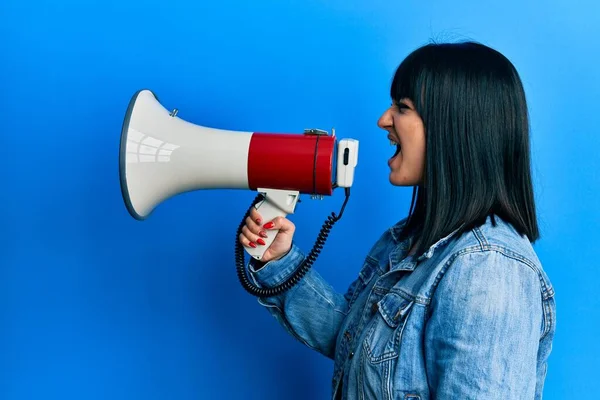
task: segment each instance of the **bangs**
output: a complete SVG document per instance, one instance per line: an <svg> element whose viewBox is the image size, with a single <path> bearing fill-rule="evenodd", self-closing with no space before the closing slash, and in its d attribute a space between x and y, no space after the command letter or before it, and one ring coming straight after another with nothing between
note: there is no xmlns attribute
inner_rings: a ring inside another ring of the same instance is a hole
<svg viewBox="0 0 600 400"><path fill-rule="evenodd" d="M427 64L422 59L423 51L420 52L414 52L407 57L403 61L398 67L395 73L390 89L390 96L393 101L397 102L404 98L408 98L416 104L422 104L421 101L420 91L416 89L423 86L423 66Z"/></svg>

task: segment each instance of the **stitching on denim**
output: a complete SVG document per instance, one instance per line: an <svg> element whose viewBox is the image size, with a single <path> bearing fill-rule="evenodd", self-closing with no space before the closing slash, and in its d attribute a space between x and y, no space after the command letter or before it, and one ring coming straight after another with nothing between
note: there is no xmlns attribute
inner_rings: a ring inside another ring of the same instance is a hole
<svg viewBox="0 0 600 400"><path fill-rule="evenodd" d="M271 279L275 281L275 285L282 282L286 281L290 277L298 270L301 264L305 260L305 256L301 254L297 255L298 259L296 261L295 257L290 260L290 263L297 263L296 267L286 274L281 277L281 271L277 271L272 274ZM273 269L273 265L269 261L259 271L255 271L251 274L258 274L262 272L268 273L267 269ZM264 285L267 286L272 286L270 285Z"/></svg>
<svg viewBox="0 0 600 400"><path fill-rule="evenodd" d="M385 295L389 293L395 293L403 298L408 301L415 302L419 304L425 305L429 304L430 300L428 298L420 296L415 296L401 288L397 287L393 287L389 289L383 287L377 286L373 286L371 291L381 295Z"/></svg>
<svg viewBox="0 0 600 400"><path fill-rule="evenodd" d="M311 345L305 340L294 330L292 326L289 322L283 311L279 306L266 303L262 302L260 298L258 298L258 302L262 305L269 308L275 308L278 312L281 322L289 333L299 341L308 347L322 354L320 350L315 347Z"/></svg>
<svg viewBox="0 0 600 400"><path fill-rule="evenodd" d="M546 301L542 301L542 312L543 310L542 317L540 335L540 342L545 335L548 323L547 320L546 313L547 315L547 310Z"/></svg>
<svg viewBox="0 0 600 400"><path fill-rule="evenodd" d="M380 294L384 295L388 293L388 290L386 288L378 286L373 286L372 291L378 294Z"/></svg>
<svg viewBox="0 0 600 400"><path fill-rule="evenodd" d="M359 400L364 400L364 369L363 365L365 361L365 354L364 352L360 352L360 363L358 379L359 385Z"/></svg>
<svg viewBox="0 0 600 400"><path fill-rule="evenodd" d="M265 303L261 298L257 298L257 301L263 306L270 308L274 308L278 310L281 314L281 308L278 306L273 304Z"/></svg>
<svg viewBox="0 0 600 400"><path fill-rule="evenodd" d="M362 294L365 289L373 279L377 270L381 271L378 265L379 265L378 261L372 257L368 256L359 273L358 279L359 283L353 290L352 296L348 302L348 309L354 304L358 297ZM373 270L370 276L367 280L364 272L367 268ZM365 265L368 264L368 266Z"/></svg>
<svg viewBox="0 0 600 400"><path fill-rule="evenodd" d="M384 372L386 379L387 386L387 390L385 394L388 399L392 400L392 393L391 372L391 362L386 362L385 364L384 371L386 372Z"/></svg>
<svg viewBox="0 0 600 400"><path fill-rule="evenodd" d="M369 342L375 332L376 322L374 319L363 342L363 348L367 353L370 363L378 364L389 359L393 359L397 357L398 353L395 348L382 354L375 356ZM398 334L398 332L394 332L393 335L394 336ZM390 328L395 330L399 328L397 328Z"/></svg>
<svg viewBox="0 0 600 400"><path fill-rule="evenodd" d="M375 286L371 289L374 293L385 295L389 293L394 293L399 295L405 299L409 301L414 302L425 305L429 304L430 300L428 298L420 296L415 296L401 288L395 287L388 289L379 286Z"/></svg>
<svg viewBox="0 0 600 400"><path fill-rule="evenodd" d="M528 259L516 253L501 246L488 244L484 246L470 246L460 250L453 254L439 271L431 287L430 292L433 293L435 289L451 264L453 263L458 256L475 253L482 253L490 251L496 252L520 262L530 268L537 276L540 283L543 300L546 300L554 295L554 291L553 288L548 288L544 280L542 275L532 262ZM429 300L431 300L431 294L430 295Z"/></svg>
<svg viewBox="0 0 600 400"><path fill-rule="evenodd" d="M319 292L315 286L311 284L309 280L305 280L305 283L312 288L314 292L325 300L328 304L332 306L333 310L343 315L347 315L349 313L337 309L335 303L329 299L320 292Z"/></svg>
<svg viewBox="0 0 600 400"><path fill-rule="evenodd" d="M453 254L446 262L437 274L431 287L429 290L430 294L427 298L430 300L433 295L433 293L437 287L439 283L445 274L448 268L454 261L458 256L462 254L466 254L468 249L480 249L480 246L472 246L461 250Z"/></svg>
<svg viewBox="0 0 600 400"><path fill-rule="evenodd" d="M551 298L548 299L543 301L544 315L545 329L540 339L540 341L544 339L548 334L551 330L554 325L554 322L550 305Z"/></svg>
<svg viewBox="0 0 600 400"><path fill-rule="evenodd" d="M394 287L392 287L389 291L389 293L394 293L398 295L403 298L403 299L411 302L415 301L416 297L411 295L407 292L400 288Z"/></svg>
<svg viewBox="0 0 600 400"><path fill-rule="evenodd" d="M390 340L394 344L391 351L388 351L376 357L370 348L369 341L375 330L376 321L373 321L371 326L368 331L363 342L363 348L369 357L369 362L376 364L394 359L399 356L399 352L398 348L403 336L403 332L406 326L409 314L412 314L412 306L411 309L404 317L395 328L392 328L394 331Z"/></svg>
<svg viewBox="0 0 600 400"><path fill-rule="evenodd" d="M299 260L295 268L294 268L287 274L283 277L282 278L278 278L278 274L275 274L274 277L278 282L282 282L285 281L295 273L298 269L304 260L305 258L304 256L300 256Z"/></svg>
<svg viewBox="0 0 600 400"><path fill-rule="evenodd" d="M321 354L323 354L320 350L308 343L305 339L300 336L289 322L287 318L283 312L281 312L280 316L281 316L283 324L287 329L289 333L299 341L305 345L309 348L316 351Z"/></svg>
<svg viewBox="0 0 600 400"><path fill-rule="evenodd" d="M472 229L472 233L473 233L480 244L480 245L483 250L484 246L485 246L489 244L483 233L478 226L477 228Z"/></svg>
<svg viewBox="0 0 600 400"><path fill-rule="evenodd" d="M365 264L368 264L369 268L369 270L373 270L371 274L370 273L371 277L377 272L375 271L380 271L383 275L384 271L380 268L379 262L380 261L376 259L369 255L368 254L363 265L363 267L359 273L359 275L365 282L370 280L370 278L366 279L365 275L362 273L367 269Z"/></svg>
<svg viewBox="0 0 600 400"><path fill-rule="evenodd" d="M519 254L512 251L501 246L495 245L488 245L486 250L495 251L515 260L519 261L529 267L538 277L540 283L543 299L546 300L554 294L553 287L552 289L547 286L545 281L542 275L533 262Z"/></svg>
<svg viewBox="0 0 600 400"><path fill-rule="evenodd" d="M548 286L541 273L534 263L529 259L505 247L489 243L485 237L482 231L478 228L474 228L473 232L477 231L481 236L483 240L486 244L481 246L481 251L490 250L496 251L503 254L508 257L512 258L525 264L531 268L538 276L540 283L542 289L543 299L546 300L554 295L554 288Z"/></svg>

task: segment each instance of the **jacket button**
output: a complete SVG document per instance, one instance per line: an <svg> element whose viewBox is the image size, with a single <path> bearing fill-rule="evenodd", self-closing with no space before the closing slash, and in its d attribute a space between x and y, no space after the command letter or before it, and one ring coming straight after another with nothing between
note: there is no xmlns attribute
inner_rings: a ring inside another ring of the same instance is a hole
<svg viewBox="0 0 600 400"><path fill-rule="evenodd" d="M350 352L349 355L349 359L352 359L354 355L354 352Z"/></svg>

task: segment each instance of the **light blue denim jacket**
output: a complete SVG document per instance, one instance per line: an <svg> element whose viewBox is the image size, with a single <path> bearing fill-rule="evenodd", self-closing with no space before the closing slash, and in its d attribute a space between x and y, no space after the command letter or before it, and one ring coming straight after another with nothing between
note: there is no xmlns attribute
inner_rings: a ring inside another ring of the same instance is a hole
<svg viewBox="0 0 600 400"><path fill-rule="evenodd" d="M461 235L452 234L440 240L419 257L406 256L412 240L399 241L398 236L405 219L386 231L374 245L364 261L358 277L344 294L335 292L313 267L297 285L281 296L258 299L292 336L309 347L334 360L332 398L357 399L541 399L555 328L555 311L554 290L527 238L518 234L511 225L496 217L488 218L485 224ZM295 243L290 252L280 260L270 262L258 270L252 258L249 264L250 275L259 286L271 287L282 282L295 271L305 256Z"/></svg>

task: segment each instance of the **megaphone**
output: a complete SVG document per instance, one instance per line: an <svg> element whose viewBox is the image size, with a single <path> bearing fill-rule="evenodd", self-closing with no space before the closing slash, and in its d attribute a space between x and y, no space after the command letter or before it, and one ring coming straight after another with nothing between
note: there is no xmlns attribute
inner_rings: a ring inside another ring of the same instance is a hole
<svg viewBox="0 0 600 400"><path fill-rule="evenodd" d="M151 90L144 89L136 92L130 100L122 126L119 163L121 191L125 205L130 215L137 220L145 220L161 202L178 194L201 189L237 189L258 191L262 200L254 203L266 222L278 216L285 216L294 212L300 194L309 194L313 199L331 195L334 189L339 187L346 188L346 196L353 183L354 171L357 164L358 141L354 139L337 140L334 130L331 134L321 129L307 129L302 134L238 131L220 129L193 124L177 117L178 109L167 110ZM245 249L255 260L260 260L278 232L270 230L263 246Z"/></svg>

